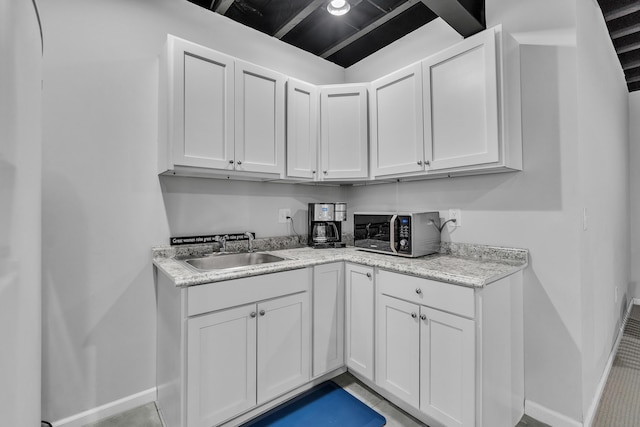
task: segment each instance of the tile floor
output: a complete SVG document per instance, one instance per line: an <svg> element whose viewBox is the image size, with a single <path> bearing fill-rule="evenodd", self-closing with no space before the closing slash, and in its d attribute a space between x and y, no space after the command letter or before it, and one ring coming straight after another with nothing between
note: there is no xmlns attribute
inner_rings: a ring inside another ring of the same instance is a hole
<svg viewBox="0 0 640 427"><path fill-rule="evenodd" d="M426 425L395 406L373 391L349 374L345 373L333 379L334 382L371 407L387 419L386 427L425 427ZM95 423L89 424L83 427L163 427L159 418L155 404L152 403L121 413ZM516 427L550 427L525 415Z"/></svg>

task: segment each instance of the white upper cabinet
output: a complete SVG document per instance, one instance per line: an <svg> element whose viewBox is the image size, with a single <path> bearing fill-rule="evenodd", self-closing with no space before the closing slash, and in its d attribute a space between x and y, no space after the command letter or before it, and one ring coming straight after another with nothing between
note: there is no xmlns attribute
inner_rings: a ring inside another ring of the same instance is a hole
<svg viewBox="0 0 640 427"><path fill-rule="evenodd" d="M234 130L234 59L230 57L191 42L170 36L168 40L166 53L168 57L162 69L164 77L162 79L169 87L159 95L164 101L166 117L159 123L168 127L165 132L160 129L160 137L168 139L167 144L161 146L160 173L177 166L183 166L203 168L228 168L233 158Z"/></svg>
<svg viewBox="0 0 640 427"><path fill-rule="evenodd" d="M285 76L267 69L242 61L188 41L169 35L167 41L167 46L161 59L160 85L159 174L208 175L251 172L274 179L284 176L285 100Z"/></svg>
<svg viewBox="0 0 640 427"><path fill-rule="evenodd" d="M499 158L499 128L496 51L495 34L491 29L464 41L423 61L425 131L427 152L425 160L429 161L431 170L445 169L497 162Z"/></svg>
<svg viewBox="0 0 640 427"><path fill-rule="evenodd" d="M321 180L363 179L368 177L368 120L367 97L367 85L361 84L353 85L321 86Z"/></svg>
<svg viewBox="0 0 640 427"><path fill-rule="evenodd" d="M378 176L424 171L424 150L422 92L422 71L420 63L416 63L373 82L371 86L371 100L370 104L371 118L371 152L373 175Z"/></svg>
<svg viewBox="0 0 640 427"><path fill-rule="evenodd" d="M372 82L371 120L373 178L404 177L425 178L461 174L472 174L522 169L522 153L519 51L517 43L498 26L484 31L424 60Z"/></svg>
<svg viewBox="0 0 640 427"><path fill-rule="evenodd" d="M235 168L239 171L261 172L282 174L284 170L285 105L284 107L286 76L275 72L240 60L235 61Z"/></svg>
<svg viewBox="0 0 640 427"><path fill-rule="evenodd" d="M310 180L316 179L317 174L318 131L319 109L319 98L317 86L289 78L287 85L287 176L291 178L300 178Z"/></svg>

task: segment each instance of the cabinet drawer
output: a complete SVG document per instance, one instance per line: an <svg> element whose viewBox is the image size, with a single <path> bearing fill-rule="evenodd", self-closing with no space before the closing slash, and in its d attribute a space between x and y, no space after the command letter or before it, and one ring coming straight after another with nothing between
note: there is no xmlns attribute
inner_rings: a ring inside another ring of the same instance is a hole
<svg viewBox="0 0 640 427"><path fill-rule="evenodd" d="M310 269L300 269L288 271L243 278L190 287L187 291L187 315L191 316L217 310L300 292L309 290L310 279Z"/></svg>
<svg viewBox="0 0 640 427"><path fill-rule="evenodd" d="M377 277L377 282L381 293L422 305L429 306L444 311L471 318L475 316L474 290L471 288L400 274L379 270Z"/></svg>

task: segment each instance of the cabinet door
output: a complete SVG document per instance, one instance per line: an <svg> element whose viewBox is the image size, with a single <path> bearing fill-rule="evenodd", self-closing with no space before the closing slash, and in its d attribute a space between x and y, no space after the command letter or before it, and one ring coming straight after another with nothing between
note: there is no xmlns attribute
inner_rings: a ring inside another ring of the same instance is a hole
<svg viewBox="0 0 640 427"><path fill-rule="evenodd" d="M173 164L185 166L225 169L232 169L233 165L229 163L233 158L234 130L234 62L233 58L179 38L171 37L168 44L172 76L169 80L170 88L169 136L171 140Z"/></svg>
<svg viewBox="0 0 640 427"><path fill-rule="evenodd" d="M255 303L198 317L190 318L187 322L187 394L188 398L187 409L187 427L209 427L251 408L256 405L256 311Z"/></svg>
<svg viewBox="0 0 640 427"><path fill-rule="evenodd" d="M421 386L420 409L435 419L448 426L473 426L475 417L475 323L471 320L426 307L421 307L421 349L420 376Z"/></svg>
<svg viewBox="0 0 640 427"><path fill-rule="evenodd" d="M258 376L257 380L258 398L259 405L308 381L310 372L310 325L308 303L308 293L305 292L258 303Z"/></svg>
<svg viewBox="0 0 640 427"><path fill-rule="evenodd" d="M424 147L422 89L422 75L421 64L417 63L377 80L372 83L371 94L371 130L373 175L378 176L424 171Z"/></svg>
<svg viewBox="0 0 640 427"><path fill-rule="evenodd" d="M370 380L374 380L374 289L373 268L346 264L346 320L346 366Z"/></svg>
<svg viewBox="0 0 640 427"><path fill-rule="evenodd" d="M476 165L499 161L499 135L496 48L495 35L493 29L469 38L447 50L430 57L423 61L424 112L425 135L427 151L425 157L430 163L430 169L435 170Z"/></svg>
<svg viewBox="0 0 640 427"><path fill-rule="evenodd" d="M376 363L376 380L377 384L394 394L406 402L418 408L420 401L420 378L417 374L420 370L420 325L419 321L420 305L411 303L384 295L380 295L378 302L377 354Z"/></svg>
<svg viewBox="0 0 640 427"><path fill-rule="evenodd" d="M287 176L297 178L315 179L317 168L319 101L318 90L316 86L289 78L287 85Z"/></svg>
<svg viewBox="0 0 640 427"><path fill-rule="evenodd" d="M285 120L284 113L285 85L286 77L276 72L236 59L235 68L235 105L236 109L235 120L235 169L239 171L265 172L283 174L284 170L284 128Z"/></svg>
<svg viewBox="0 0 640 427"><path fill-rule="evenodd" d="M368 174L368 157L367 89L365 85L343 85L345 86L325 87L321 89L321 161L322 179L366 178Z"/></svg>
<svg viewBox="0 0 640 427"><path fill-rule="evenodd" d="M343 366L344 362L344 270L343 263L334 263L314 267L313 289L313 376L316 377Z"/></svg>

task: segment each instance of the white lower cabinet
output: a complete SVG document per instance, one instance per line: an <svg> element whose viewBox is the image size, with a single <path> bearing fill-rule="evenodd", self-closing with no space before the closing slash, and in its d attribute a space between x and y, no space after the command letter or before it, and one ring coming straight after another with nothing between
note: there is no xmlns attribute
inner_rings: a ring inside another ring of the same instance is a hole
<svg viewBox="0 0 640 427"><path fill-rule="evenodd" d="M344 303L345 299L344 276L344 262L314 266L312 298L313 296L313 345L312 374L314 378L344 366Z"/></svg>
<svg viewBox="0 0 640 427"><path fill-rule="evenodd" d="M346 277L345 283L346 291L345 301L346 305L345 318L346 333L345 361L347 367L369 380L374 380L374 317L375 305L374 301L375 295L373 268L347 263L345 267Z"/></svg>
<svg viewBox="0 0 640 427"><path fill-rule="evenodd" d="M256 332L255 303L232 309L216 312L188 320L187 379L187 389L188 403L187 414L188 426L210 426L251 408L256 405Z"/></svg>
<svg viewBox="0 0 640 427"><path fill-rule="evenodd" d="M420 420L433 427L512 427L524 413L524 375L522 297L522 272L517 273L480 288L459 286L346 262L337 262L304 269L262 275L179 289L162 273L157 273L158 311L157 389L160 412L166 427L206 427L235 425L259 414L346 367L369 386Z"/></svg>
<svg viewBox="0 0 640 427"><path fill-rule="evenodd" d="M187 421L188 427L209 427L268 401L309 381L309 348L308 293L300 293L188 319L188 339L187 394L188 398Z"/></svg>
<svg viewBox="0 0 640 427"><path fill-rule="evenodd" d="M518 273L481 288L465 287L379 270L376 276L377 291L376 334L376 384L399 401L400 406L431 426L462 427L510 427L516 424L524 412L522 317L522 275Z"/></svg>
<svg viewBox="0 0 640 427"><path fill-rule="evenodd" d="M158 274L158 329L157 372L159 408L165 425L169 427L209 427L234 424L234 419L310 382L311 358L311 327L310 288L313 268L307 268L225 281L177 289L164 274Z"/></svg>
<svg viewBox="0 0 640 427"><path fill-rule="evenodd" d="M377 383L406 402L449 426L473 426L474 413L475 355L474 321L385 295L380 295L378 302L379 329L378 334Z"/></svg>

